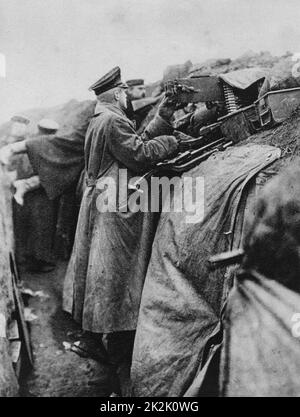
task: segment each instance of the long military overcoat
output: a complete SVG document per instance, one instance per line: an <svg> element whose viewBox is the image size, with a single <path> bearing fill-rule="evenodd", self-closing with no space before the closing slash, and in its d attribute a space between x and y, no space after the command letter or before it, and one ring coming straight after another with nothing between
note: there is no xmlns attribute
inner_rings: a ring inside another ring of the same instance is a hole
<svg viewBox="0 0 300 417"><path fill-rule="evenodd" d="M157 222L157 213L145 212L124 212L124 202L119 196L121 187L127 187L129 179L149 170L155 163L176 153L178 146L177 140L172 136L165 136L173 132L171 126L157 115L148 126L142 136L138 136L132 124L123 111L113 104L104 103L97 106L97 113L91 121L86 135L85 150L85 159L87 187L84 193L80 211L73 251L68 267L65 280L63 306L85 330L97 333L107 333L134 330L136 327L142 289L150 256L153 239ZM117 207L116 212L104 212L99 209L99 196L103 202L103 198L116 197ZM116 189L105 188L101 186L109 177L116 185ZM126 170L128 182L120 185L120 170Z"/></svg>

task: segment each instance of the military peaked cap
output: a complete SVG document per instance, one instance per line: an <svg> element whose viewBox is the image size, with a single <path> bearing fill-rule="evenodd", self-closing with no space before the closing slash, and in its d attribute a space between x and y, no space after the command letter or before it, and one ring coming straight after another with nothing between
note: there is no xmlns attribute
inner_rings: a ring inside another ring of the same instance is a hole
<svg viewBox="0 0 300 417"><path fill-rule="evenodd" d="M21 123L26 124L26 125L30 123L30 119L23 115L17 114L19 115L14 115L11 119L11 121Z"/></svg>
<svg viewBox="0 0 300 417"><path fill-rule="evenodd" d="M38 126L40 130L45 131L51 133L55 133L59 128L59 127L58 123L51 119L43 119L38 122Z"/></svg>
<svg viewBox="0 0 300 417"><path fill-rule="evenodd" d="M142 79L134 79L126 81L126 84L130 87L136 86L140 86L144 85L144 80Z"/></svg>
<svg viewBox="0 0 300 417"><path fill-rule="evenodd" d="M94 91L96 95L98 95L116 87L127 88L128 88L127 84L122 82L121 79L121 71L119 67L115 67L93 84L89 89L90 91Z"/></svg>

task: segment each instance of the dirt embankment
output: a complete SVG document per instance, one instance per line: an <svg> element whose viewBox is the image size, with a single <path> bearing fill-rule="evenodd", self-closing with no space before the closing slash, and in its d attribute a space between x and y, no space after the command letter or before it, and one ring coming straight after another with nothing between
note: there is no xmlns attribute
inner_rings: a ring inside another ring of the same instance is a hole
<svg viewBox="0 0 300 417"><path fill-rule="evenodd" d="M0 253L0 397L15 396L18 391L18 383L13 368L10 352L9 335L8 336L9 325L12 321L16 308L14 301L12 275L10 261L10 253L13 247L13 233L11 207L9 196L9 178L0 165L0 168Z"/></svg>
<svg viewBox="0 0 300 417"><path fill-rule="evenodd" d="M265 130L255 135L250 136L247 140L241 142L240 145L247 143L268 144L280 148L282 152L281 158L273 164L274 170L277 171L286 166L296 158L300 156L300 107L293 112L293 113L285 122L278 126L271 129Z"/></svg>
<svg viewBox="0 0 300 417"><path fill-rule="evenodd" d="M71 133L85 124L88 119L93 115L95 104L95 100L88 100L80 102L76 100L70 100L70 101L62 105L54 107L24 110L23 114L31 120L28 129L28 134L35 134L37 131L37 123L44 118L54 119L59 125L59 129L58 134L63 134L63 135ZM6 143L11 129L11 122L6 122L0 126L0 147Z"/></svg>

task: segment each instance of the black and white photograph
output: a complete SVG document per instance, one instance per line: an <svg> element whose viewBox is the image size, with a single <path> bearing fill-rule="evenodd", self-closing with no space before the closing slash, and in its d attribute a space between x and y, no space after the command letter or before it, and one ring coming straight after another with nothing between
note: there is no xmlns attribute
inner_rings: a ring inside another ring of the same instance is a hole
<svg viewBox="0 0 300 417"><path fill-rule="evenodd" d="M21 398L29 397L92 398L98 413L115 412L129 415L139 412L200 412L203 397L300 397L300 0L0 0L0 397Z"/></svg>

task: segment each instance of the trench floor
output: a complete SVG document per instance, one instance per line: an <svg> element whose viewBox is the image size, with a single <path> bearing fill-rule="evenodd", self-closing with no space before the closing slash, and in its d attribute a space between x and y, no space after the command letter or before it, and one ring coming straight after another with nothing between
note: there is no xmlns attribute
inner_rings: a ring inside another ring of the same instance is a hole
<svg viewBox="0 0 300 417"><path fill-rule="evenodd" d="M109 369L91 359L81 358L74 353L65 349L63 342L71 343L78 339L79 328L72 320L69 315L62 311L62 286L67 263L61 261L53 272L44 274L30 274L21 270L21 277L25 287L35 292L42 291L44 296L28 297L28 307L37 318L30 322L30 330L34 360L33 369L26 370L21 380L21 396L26 397L103 397L109 395L108 389Z"/></svg>

